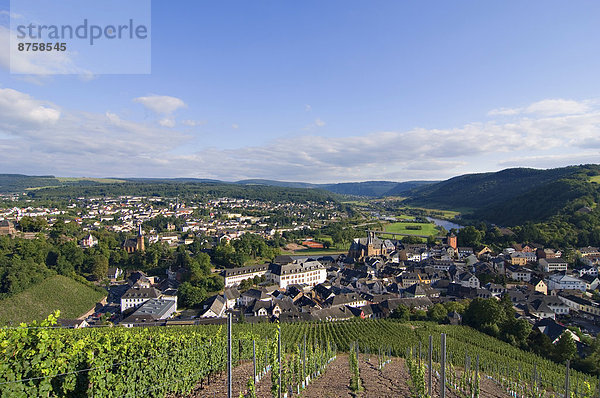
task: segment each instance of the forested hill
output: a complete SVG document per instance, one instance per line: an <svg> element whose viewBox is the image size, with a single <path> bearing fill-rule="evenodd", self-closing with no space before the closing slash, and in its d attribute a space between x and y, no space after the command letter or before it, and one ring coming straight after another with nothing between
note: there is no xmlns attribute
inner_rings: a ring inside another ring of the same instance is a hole
<svg viewBox="0 0 600 398"><path fill-rule="evenodd" d="M171 189L178 184L178 189L183 185L189 185L194 189L202 185L209 187L219 187L225 190L241 191L231 186L258 187L246 189L247 192L260 191L268 191L268 187L280 188L313 189L331 192L335 194L376 198L386 196L401 195L414 188L433 183L432 181L409 181L405 182L381 181L372 181L341 183L319 184L300 182L290 182L260 179L243 180L235 182L229 182L217 180L193 178L59 178L52 176L30 176L14 174L0 175L0 193L11 193L44 188L79 187L84 186L93 191L103 192L107 190L114 190L114 187L103 186L107 184L123 183L138 184L137 188L146 183L146 187L152 184L163 187L169 185ZM130 194L142 194L138 192Z"/></svg>
<svg viewBox="0 0 600 398"><path fill-rule="evenodd" d="M61 185L61 182L53 176L30 176L19 174L0 174L0 193L4 193L17 192L32 188L50 186L57 186Z"/></svg>
<svg viewBox="0 0 600 398"><path fill-rule="evenodd" d="M521 168L508 169L493 173L484 173L463 175L438 183L412 190L406 195L410 197L404 202L410 205L446 209L460 209L467 213L467 218L495 223L501 225L514 225L532 221L543 221L554 215L575 211L584 206L594 207L599 199L598 184L591 182L592 177L600 174L600 165L584 165L544 170Z"/></svg>
<svg viewBox="0 0 600 398"><path fill-rule="evenodd" d="M311 189L288 188L254 185L241 185L221 183L204 183L156 182L130 182L63 186L38 189L27 192L28 196L34 199L51 200L58 200L66 198L86 197L135 196L151 196L187 198L197 196L206 198L227 197L255 200L266 200L299 202L312 201L317 202L336 201L336 195L322 190Z"/></svg>

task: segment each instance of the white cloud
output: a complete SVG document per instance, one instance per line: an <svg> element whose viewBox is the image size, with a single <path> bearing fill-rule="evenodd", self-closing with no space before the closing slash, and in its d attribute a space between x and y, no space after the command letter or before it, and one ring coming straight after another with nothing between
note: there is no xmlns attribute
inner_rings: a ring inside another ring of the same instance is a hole
<svg viewBox="0 0 600 398"><path fill-rule="evenodd" d="M585 112L589 109L589 104L586 102L580 102L571 100L557 99L547 99L532 104L527 107L525 111L526 113L550 116L559 115L564 115L579 114Z"/></svg>
<svg viewBox="0 0 600 398"><path fill-rule="evenodd" d="M234 123L235 124L233 124L230 126L234 129L239 129L239 125Z"/></svg>
<svg viewBox="0 0 600 398"><path fill-rule="evenodd" d="M310 112L312 109L311 105L307 104L305 106L305 110L306 112Z"/></svg>
<svg viewBox="0 0 600 398"><path fill-rule="evenodd" d="M203 177L230 180L249 178L264 178L321 182L385 179L395 180L426 179L440 179L463 173L524 165L547 167L600 161L600 105L590 102L584 112L554 115L527 113L519 114L507 121L502 118L483 123L472 123L452 128L429 129L419 128L403 131L379 131L349 136L329 136L324 125L318 135L307 131L297 136L285 136L260 145L228 148L209 147L227 142L227 128L206 135L198 146L193 146L193 139L176 130L174 119L167 115L151 123L137 123L111 112L100 114L71 111L11 89L0 89L0 169L10 172L24 172L34 174L111 176ZM184 126L196 125L196 121L183 121Z"/></svg>
<svg viewBox="0 0 600 398"><path fill-rule="evenodd" d="M0 89L0 114L3 124L14 125L22 125L28 127L34 125L38 126L46 124L54 124L60 119L61 111L54 105L33 99L31 96L12 89L7 88L5 89Z"/></svg>
<svg viewBox="0 0 600 398"><path fill-rule="evenodd" d="M175 127L176 123L174 119L169 117L161 119L159 122L158 122L160 126L171 128Z"/></svg>
<svg viewBox="0 0 600 398"><path fill-rule="evenodd" d="M183 108L187 106L184 101L178 98L170 96L152 95L147 96L138 97L133 100L134 102L142 104L145 107L155 113L160 114L170 115L178 109Z"/></svg>
<svg viewBox="0 0 600 398"><path fill-rule="evenodd" d="M204 121L200 121L187 119L181 121L181 124L189 127L193 127L202 125L207 123Z"/></svg>
<svg viewBox="0 0 600 398"><path fill-rule="evenodd" d="M583 113L590 109L591 101L579 101L560 99L546 99L531 104L527 107L515 108L502 108L494 109L488 112L488 116L512 116L522 114L545 116L570 115Z"/></svg>
<svg viewBox="0 0 600 398"><path fill-rule="evenodd" d="M319 118L317 118L314 122L317 127L321 127L325 126L326 123Z"/></svg>

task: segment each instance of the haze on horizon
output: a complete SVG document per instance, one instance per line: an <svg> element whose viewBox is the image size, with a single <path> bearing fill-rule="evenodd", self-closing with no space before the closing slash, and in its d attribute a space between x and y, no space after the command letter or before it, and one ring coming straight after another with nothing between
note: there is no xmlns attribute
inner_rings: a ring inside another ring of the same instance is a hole
<svg viewBox="0 0 600 398"><path fill-rule="evenodd" d="M466 173L494 171L512 167L550 168L583 163L600 163L600 27L600 3L593 1L540 1L381 2L376 5L355 1L284 3L258 2L152 2L152 73L148 75L10 75L6 48L0 48L0 172L39 175L106 177L187 177L225 180L264 179L318 183L383 180L393 181L439 180ZM10 34L8 0L0 0L0 46L6 46ZM34 58L20 66L24 72L51 70L58 65L41 64ZM76 59L62 60L61 66L76 69Z"/></svg>

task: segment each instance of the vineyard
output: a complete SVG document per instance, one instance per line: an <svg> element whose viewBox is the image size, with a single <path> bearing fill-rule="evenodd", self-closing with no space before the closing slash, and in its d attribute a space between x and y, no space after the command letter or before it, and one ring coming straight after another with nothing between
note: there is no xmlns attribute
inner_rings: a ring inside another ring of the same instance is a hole
<svg viewBox="0 0 600 398"><path fill-rule="evenodd" d="M245 383L246 388L240 396L255 397L256 384L270 373L270 390L273 397L298 394L324 373L338 352L351 352L349 370L358 393L362 387L357 364L359 357L366 355L374 357L380 371L394 357L404 357L410 374L410 387L414 397L432 396L428 386L430 354L432 378L446 380L445 386L457 396L479 397L480 384L483 378L496 384L510 397L564 397L566 387L566 367L520 350L467 327L438 325L427 323L399 323L388 320L357 320L336 323L254 324L233 324L230 347L232 367L251 361L255 370ZM0 329L0 397L57 396L146 397L185 396L194 389L203 388L222 375L228 365L228 342L226 326L119 328L62 329L53 327L56 315L41 324L11 329ZM570 370L569 393L574 397L598 397L598 380L588 375ZM429 355L429 336L433 337ZM442 332L446 345L442 347Z"/></svg>

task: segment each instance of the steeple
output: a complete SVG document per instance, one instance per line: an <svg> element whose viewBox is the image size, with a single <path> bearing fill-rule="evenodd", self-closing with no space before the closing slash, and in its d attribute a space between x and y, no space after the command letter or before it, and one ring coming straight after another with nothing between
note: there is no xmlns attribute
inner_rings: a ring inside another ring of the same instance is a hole
<svg viewBox="0 0 600 398"><path fill-rule="evenodd" d="M142 252L145 250L145 245L142 228L142 227L141 223L139 226L137 239L136 240L136 250Z"/></svg>

